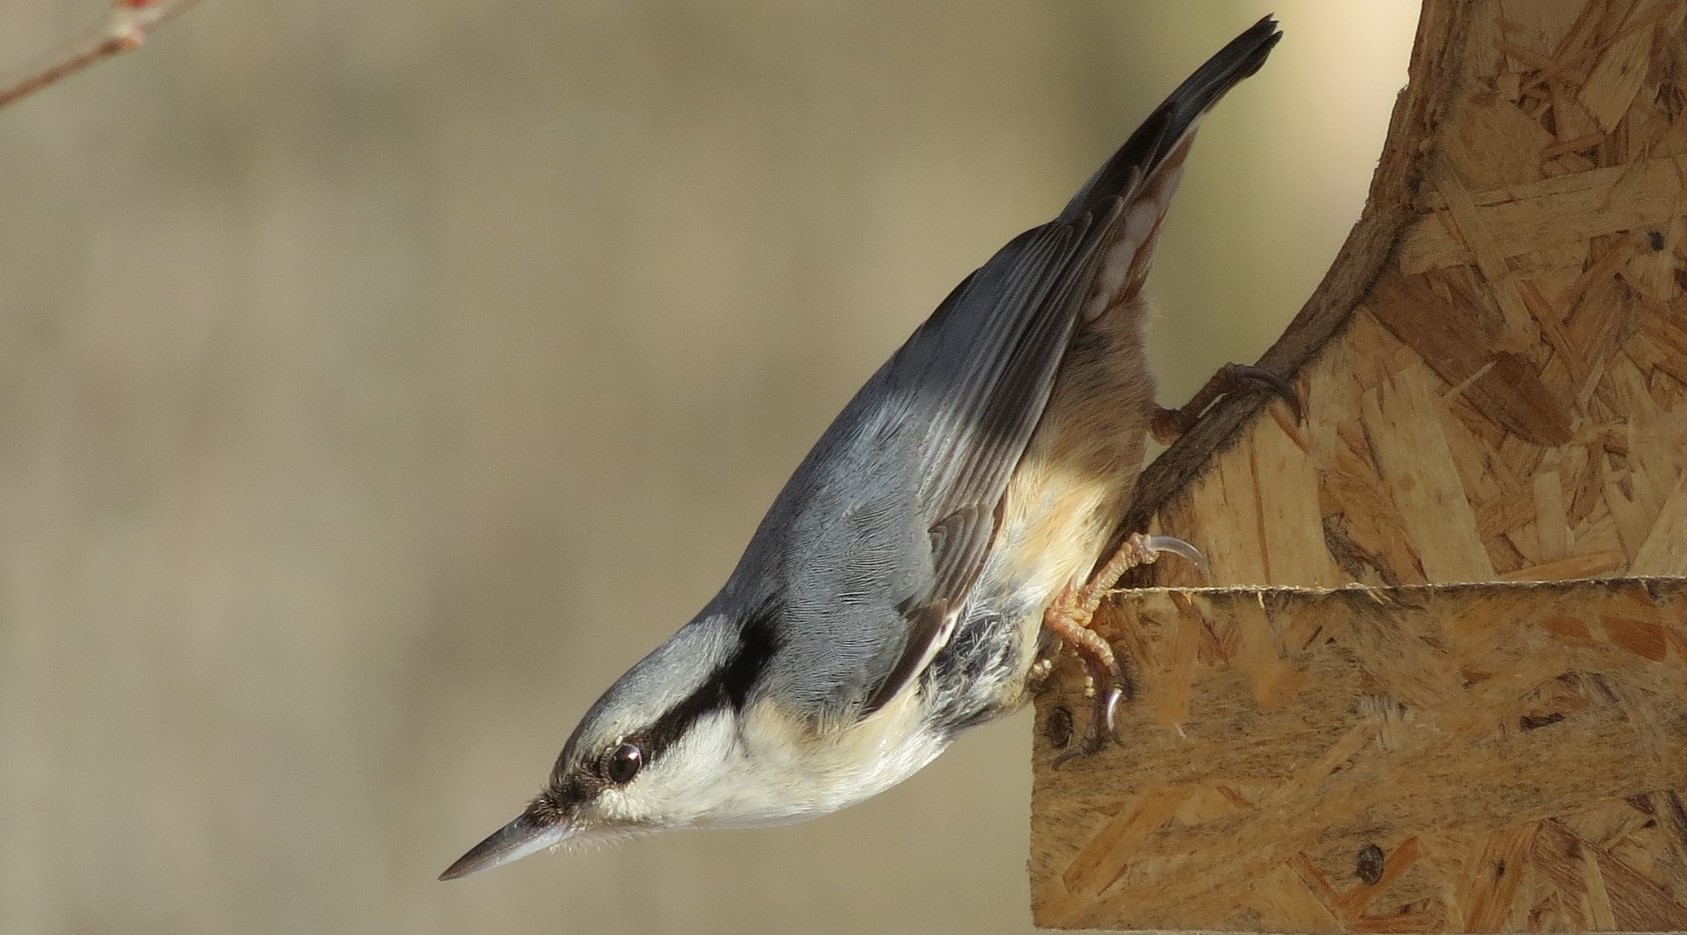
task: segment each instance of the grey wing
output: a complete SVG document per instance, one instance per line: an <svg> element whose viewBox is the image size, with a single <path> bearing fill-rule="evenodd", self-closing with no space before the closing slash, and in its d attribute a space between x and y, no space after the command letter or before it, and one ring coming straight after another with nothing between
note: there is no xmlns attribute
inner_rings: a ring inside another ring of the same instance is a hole
<svg viewBox="0 0 1687 935"><path fill-rule="evenodd" d="M906 686L945 644L989 554L1007 484L1044 410L1079 313L1103 232L1121 213L1117 198L1095 213L1057 220L1018 236L957 288L854 397L815 446L775 501L713 610L777 618L779 632L802 635L783 642L761 684L817 719L871 714Z"/></svg>
<svg viewBox="0 0 1687 935"><path fill-rule="evenodd" d="M963 332L955 335L930 335L933 353L943 359L918 374L941 392L909 392L911 406L931 405L928 418L912 417L921 432L913 461L922 470L913 500L927 526L931 565L927 586L899 603L897 609L907 624L906 640L892 667L864 706L863 716L881 707L905 687L947 642L990 551L1007 485L1043 413L1083 303L1102 236L1120 210L1116 200L1102 212L1047 224L1016 239L965 283L923 328ZM917 333L901 354L918 358L924 333ZM952 347L949 338L971 339Z"/></svg>

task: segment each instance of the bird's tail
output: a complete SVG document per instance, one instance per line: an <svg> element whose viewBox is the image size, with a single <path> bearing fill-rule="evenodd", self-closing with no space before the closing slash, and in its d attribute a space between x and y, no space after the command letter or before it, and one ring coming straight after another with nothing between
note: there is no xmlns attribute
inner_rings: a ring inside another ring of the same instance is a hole
<svg viewBox="0 0 1687 935"><path fill-rule="evenodd" d="M1067 220L1108 215L1115 198L1123 201L1111 247L1102 258L1098 291L1107 297L1090 307L1086 317L1092 317L1113 303L1136 294L1148 272L1161 222L1180 177L1180 171L1201 117L1230 89L1259 70L1281 36L1274 18L1267 16L1223 47L1173 91L1072 198L1060 216Z"/></svg>
<svg viewBox="0 0 1687 935"><path fill-rule="evenodd" d="M1128 196L1177 155L1179 160L1201 117L1229 90L1258 71L1282 35L1273 16L1267 16L1231 41L1189 76L1143 123L1070 200L1062 217L1089 214L1105 199Z"/></svg>

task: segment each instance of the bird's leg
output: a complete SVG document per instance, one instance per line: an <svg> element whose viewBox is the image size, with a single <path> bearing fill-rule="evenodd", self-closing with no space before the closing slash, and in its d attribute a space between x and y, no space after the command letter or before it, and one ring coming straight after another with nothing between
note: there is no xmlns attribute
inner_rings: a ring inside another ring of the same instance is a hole
<svg viewBox="0 0 1687 935"><path fill-rule="evenodd" d="M1203 555L1189 543L1170 537L1134 533L1126 538L1109 560L1079 588L1068 587L1044 613L1044 627L1075 651L1084 664L1086 673L1086 696L1092 699L1092 715L1082 743L1057 757L1053 765L1057 768L1069 759L1098 752L1109 738L1117 739L1114 726L1117 706L1129 690L1126 677L1110 644L1091 628L1094 614L1101 602L1126 571L1139 566L1154 563L1163 552L1180 555L1196 563L1205 573L1209 568Z"/></svg>
<svg viewBox="0 0 1687 935"><path fill-rule="evenodd" d="M1209 406L1221 396L1251 389L1263 389L1282 399L1290 408L1298 424L1302 418L1302 407L1298 394L1289 382L1277 374L1256 366L1230 363L1220 368L1191 398L1185 405L1177 409L1158 408L1151 421L1151 431L1156 440L1163 444L1169 445L1192 427Z"/></svg>

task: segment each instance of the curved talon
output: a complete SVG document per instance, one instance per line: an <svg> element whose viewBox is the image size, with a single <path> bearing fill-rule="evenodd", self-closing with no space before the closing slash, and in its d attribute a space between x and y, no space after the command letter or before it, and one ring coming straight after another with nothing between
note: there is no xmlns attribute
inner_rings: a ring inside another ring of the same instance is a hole
<svg viewBox="0 0 1687 935"><path fill-rule="evenodd" d="M1056 756L1051 765L1051 769L1058 770L1067 762L1080 757L1089 755L1092 751L1088 750L1089 744L1087 733L1084 743L1079 746L1063 752Z"/></svg>
<svg viewBox="0 0 1687 935"><path fill-rule="evenodd" d="M1141 543L1148 549L1155 553L1168 553L1177 555L1195 564L1204 578L1210 579L1212 575L1211 566L1203 554L1191 544L1175 537L1157 535L1144 537Z"/></svg>
<svg viewBox="0 0 1687 935"><path fill-rule="evenodd" d="M1051 765L1051 769L1059 769L1066 763L1072 760L1090 756L1100 751L1104 745L1101 734L1097 731L1093 722L1080 744L1056 756Z"/></svg>
<svg viewBox="0 0 1687 935"><path fill-rule="evenodd" d="M1253 382L1280 398L1290 409L1297 424L1304 421L1302 404L1298 393L1288 380L1274 372L1258 366L1231 363L1224 366L1220 371L1224 378L1231 381L1245 380Z"/></svg>
<svg viewBox="0 0 1687 935"><path fill-rule="evenodd" d="M1116 716L1119 705L1124 696L1123 688L1115 682L1102 695L1098 711L1104 728L1101 732L1104 736L1097 744L1097 750L1105 743L1105 739L1111 739L1122 746L1116 727Z"/></svg>
<svg viewBox="0 0 1687 935"><path fill-rule="evenodd" d="M1259 366L1230 363L1223 366L1181 407L1176 409L1158 408L1150 420L1150 430L1156 440L1168 446L1192 428L1218 398L1247 389L1262 389L1283 400L1290 408L1297 424L1303 421L1303 409L1299 395L1287 379Z"/></svg>
<svg viewBox="0 0 1687 935"><path fill-rule="evenodd" d="M1089 725L1080 744L1056 756L1050 769L1057 769L1071 760L1096 754L1104 748L1109 739L1121 744L1116 728L1116 712L1125 692L1119 682L1113 680L1107 688L1096 695Z"/></svg>

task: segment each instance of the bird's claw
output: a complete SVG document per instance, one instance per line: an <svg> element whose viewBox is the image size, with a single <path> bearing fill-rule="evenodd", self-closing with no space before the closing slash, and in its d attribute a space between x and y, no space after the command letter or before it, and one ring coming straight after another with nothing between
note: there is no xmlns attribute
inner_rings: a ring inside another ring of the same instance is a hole
<svg viewBox="0 0 1687 935"><path fill-rule="evenodd" d="M1289 408L1297 424L1304 421L1303 407L1298 392L1288 380L1275 372L1258 366L1232 363L1220 369L1220 379L1229 382L1231 392L1240 389L1242 383L1250 383L1271 393L1283 401Z"/></svg>
<svg viewBox="0 0 1687 935"><path fill-rule="evenodd" d="M1142 537L1141 545L1157 558L1160 553L1174 554L1194 564L1204 578L1210 580L1212 573L1210 564L1198 548L1184 540L1169 536L1155 535Z"/></svg>
<svg viewBox="0 0 1687 935"><path fill-rule="evenodd" d="M1251 388L1262 389L1283 400L1290 409L1297 424L1303 421L1303 407L1298 393L1289 381L1277 373L1255 365L1228 363L1222 367L1179 409L1160 408L1152 418L1150 428L1155 439L1163 444L1170 444L1190 429L1218 397Z"/></svg>
<svg viewBox="0 0 1687 935"><path fill-rule="evenodd" d="M1111 585L1130 568L1153 563L1163 554L1175 554L1195 564L1206 579L1211 577L1211 567L1203 554L1189 542L1169 536L1138 533L1125 537L1112 556L1083 588L1066 592L1045 614L1045 631L1073 648L1086 665L1085 697L1091 699L1092 715L1082 741L1077 746L1058 755L1053 764L1055 769L1074 758L1097 754L1110 739L1117 741L1116 718L1120 702L1129 693L1128 682L1113 649L1102 636L1089 627L1094 614ZM1035 691L1038 677L1047 677L1041 666L1050 660L1044 652L1034 666L1029 683Z"/></svg>
<svg viewBox="0 0 1687 935"><path fill-rule="evenodd" d="M1119 705L1126 692L1122 681L1110 680L1104 690L1094 693L1090 722L1079 745L1060 753L1054 760L1051 768L1057 769L1072 760L1093 755L1101 751L1109 741L1120 742L1116 728L1116 716Z"/></svg>

